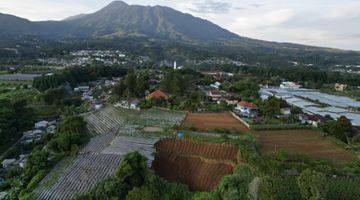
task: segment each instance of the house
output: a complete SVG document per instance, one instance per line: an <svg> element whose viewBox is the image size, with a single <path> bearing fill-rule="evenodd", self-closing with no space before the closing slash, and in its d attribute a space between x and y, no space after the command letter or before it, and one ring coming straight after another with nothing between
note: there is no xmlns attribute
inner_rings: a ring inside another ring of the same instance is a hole
<svg viewBox="0 0 360 200"><path fill-rule="evenodd" d="M283 82L280 84L280 88L287 89L298 89L302 86L298 84L293 82Z"/></svg>
<svg viewBox="0 0 360 200"><path fill-rule="evenodd" d="M140 110L139 106L140 102L138 99L133 99L135 100L130 101L130 105L129 108L135 110Z"/></svg>
<svg viewBox="0 0 360 200"><path fill-rule="evenodd" d="M42 135L43 132L40 130L32 130L30 131L24 132L23 135L21 143L25 144L29 144L35 142L35 141L39 141L41 139Z"/></svg>
<svg viewBox="0 0 360 200"><path fill-rule="evenodd" d="M78 92L88 92L90 90L90 86L80 86L73 89L75 90L73 91Z"/></svg>
<svg viewBox="0 0 360 200"><path fill-rule="evenodd" d="M12 159L4 159L1 164L3 165L1 166L5 169L8 169L9 167L14 166L14 165L16 161L16 159L14 158Z"/></svg>
<svg viewBox="0 0 360 200"><path fill-rule="evenodd" d="M257 106L253 103L244 101L240 101L235 108L235 112L239 113L241 116L246 117L253 117L257 116L258 110Z"/></svg>
<svg viewBox="0 0 360 200"><path fill-rule="evenodd" d="M147 99L156 98L161 98L168 99L169 97L167 94L160 90L157 90L151 93L147 96Z"/></svg>
<svg viewBox="0 0 360 200"><path fill-rule="evenodd" d="M215 83L210 85L210 87L217 89L220 89L218 88L222 85L221 84L220 82L215 82Z"/></svg>
<svg viewBox="0 0 360 200"><path fill-rule="evenodd" d="M54 134L56 130L56 126L54 125L50 125L52 126L47 127L46 132L52 134Z"/></svg>
<svg viewBox="0 0 360 200"><path fill-rule="evenodd" d="M35 128L38 129L45 129L49 124L49 122L44 120L45 121L42 121L35 123Z"/></svg>
<svg viewBox="0 0 360 200"><path fill-rule="evenodd" d="M289 116L291 113L291 106L287 104L280 109L281 113L282 114L286 116Z"/></svg>
<svg viewBox="0 0 360 200"><path fill-rule="evenodd" d="M94 104L94 108L97 110L101 109L102 107L103 109L103 102L100 100L95 100Z"/></svg>
<svg viewBox="0 0 360 200"><path fill-rule="evenodd" d="M300 119L302 124L308 124L314 127L318 127L319 125L324 123L326 122L326 118L321 116L322 115L299 115L299 119Z"/></svg>
<svg viewBox="0 0 360 200"><path fill-rule="evenodd" d="M7 192L0 192L0 200L6 199L4 198L7 196Z"/></svg>
<svg viewBox="0 0 360 200"><path fill-rule="evenodd" d="M335 85L335 90L338 91L344 91L347 87L349 85L345 84L341 84L337 83Z"/></svg>
<svg viewBox="0 0 360 200"><path fill-rule="evenodd" d="M227 94L224 99L228 106L229 105L237 105L239 103L239 99L234 95L230 94Z"/></svg>
<svg viewBox="0 0 360 200"><path fill-rule="evenodd" d="M218 90L210 90L207 95L214 101L217 101L219 103L222 98L222 93Z"/></svg>
<svg viewBox="0 0 360 200"><path fill-rule="evenodd" d="M27 160L28 155L20 155L19 158L20 159L16 161L16 164L20 165L19 166L19 167L24 168L25 166L25 164Z"/></svg>

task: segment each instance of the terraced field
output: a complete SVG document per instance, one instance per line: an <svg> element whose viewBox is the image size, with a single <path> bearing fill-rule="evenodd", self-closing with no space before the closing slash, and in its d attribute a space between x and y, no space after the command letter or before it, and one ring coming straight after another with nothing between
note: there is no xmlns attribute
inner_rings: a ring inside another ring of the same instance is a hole
<svg viewBox="0 0 360 200"><path fill-rule="evenodd" d="M238 152L237 148L229 144L211 143L209 142L205 143L201 143L190 141L171 139L163 139L155 144L156 154L152 167L158 175L170 181L181 182L188 185L192 191L211 191L216 187L223 176L231 174L237 162L237 156Z"/></svg>
<svg viewBox="0 0 360 200"><path fill-rule="evenodd" d="M118 109L108 105L107 107L99 111L88 114L84 117L88 124L89 135L94 136L85 147L81 150L77 156L70 160L65 160L61 162L42 180L39 187L34 191L39 200L60 200L71 199L77 195L86 193L99 182L109 177L114 175L115 171L121 162L121 157L127 153L136 150L148 158L148 166L150 167L153 160L153 144L159 140L159 136L153 136L149 135L145 137L139 134L144 127L151 126L160 127L164 129L169 128L177 124L179 125L185 117L185 113L160 110L148 110L140 112L123 109Z"/></svg>

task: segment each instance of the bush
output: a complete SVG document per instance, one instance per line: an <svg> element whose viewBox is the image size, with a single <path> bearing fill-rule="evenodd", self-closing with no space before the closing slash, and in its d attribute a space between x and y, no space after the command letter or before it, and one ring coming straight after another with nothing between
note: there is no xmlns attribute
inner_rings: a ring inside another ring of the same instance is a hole
<svg viewBox="0 0 360 200"><path fill-rule="evenodd" d="M338 200L359 200L360 198L360 179L344 178L333 178L329 177L331 178L327 178L327 183L328 187L327 198L325 199Z"/></svg>
<svg viewBox="0 0 360 200"><path fill-rule="evenodd" d="M142 186L145 181L148 170L147 167L147 158L143 156L138 152L132 152L125 155L122 160L119 168L116 170L115 175L119 180L125 184L129 185L131 187L137 187Z"/></svg>
<svg viewBox="0 0 360 200"><path fill-rule="evenodd" d="M301 200L301 193L295 178L290 177L286 178L267 176L263 176L265 177L262 177L260 182L259 193L258 195L260 200Z"/></svg>
<svg viewBox="0 0 360 200"><path fill-rule="evenodd" d="M237 166L232 175L230 175L223 177L218 186L214 191L213 193L215 198L219 199L240 200L248 199L249 195L249 185L254 178L256 174L250 166L244 165L241 166Z"/></svg>
<svg viewBox="0 0 360 200"><path fill-rule="evenodd" d="M157 191L153 190L150 188L146 186L141 186L143 187L136 187L132 190L130 191L126 197L126 200L152 200L159 199L159 193L158 195Z"/></svg>
<svg viewBox="0 0 360 200"><path fill-rule="evenodd" d="M311 199L315 200L326 199L327 186L326 183L326 177L322 174L312 170L308 169L304 170L298 178L298 182L301 192L302 197L305 199Z"/></svg>

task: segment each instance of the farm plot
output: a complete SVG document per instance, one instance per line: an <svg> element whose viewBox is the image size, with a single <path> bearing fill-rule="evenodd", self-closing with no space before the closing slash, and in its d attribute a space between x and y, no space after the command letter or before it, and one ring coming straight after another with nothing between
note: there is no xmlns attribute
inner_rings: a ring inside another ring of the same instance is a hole
<svg viewBox="0 0 360 200"><path fill-rule="evenodd" d="M87 123L87 127L91 136L94 136L104 134L109 132L124 124L125 120L124 116L111 106L107 106L107 107L99 111L88 114L84 116L84 120L85 119Z"/></svg>
<svg viewBox="0 0 360 200"><path fill-rule="evenodd" d="M233 129L245 132L249 131L249 129L243 124L238 120L232 116L229 112L224 112L222 113L190 113L186 116L185 120L182 124L183 129L184 128L190 128L194 127L201 130L207 131L211 131L215 129Z"/></svg>
<svg viewBox="0 0 360 200"><path fill-rule="evenodd" d="M86 153L78 156L72 165L69 166L62 174L53 186L39 191L38 195L38 199L44 200L57 199L70 199L74 197L78 194L82 194L88 191L93 187L99 182L113 175L116 169L119 165L121 156L117 155L102 154Z"/></svg>
<svg viewBox="0 0 360 200"><path fill-rule="evenodd" d="M153 157L152 155L153 151L153 146L157 139L155 138L149 139L127 136L118 136L114 138L112 142L108 141L115 136L112 133L104 135L100 135L92 139L88 144L73 161L72 163L65 168L59 177L55 177L55 173L60 173L55 170L51 172L41 181L40 186L35 192L40 200L54 199L59 200L71 199L77 195L86 193L99 182L111 176L113 176L120 163L122 156L132 151L138 151L144 155L149 159L148 166L150 167ZM50 180L55 179L54 183L49 185Z"/></svg>
<svg viewBox="0 0 360 200"><path fill-rule="evenodd" d="M341 147L335 144L327 138L322 136L318 133L314 131L308 130L285 130L281 131L258 131L253 133L258 136L262 146L261 151L264 153L273 152L281 148L287 150L290 155L301 154L305 154L315 159L323 159L331 161L335 163L339 162L348 161L356 159L356 157L352 154Z"/></svg>
<svg viewBox="0 0 360 200"><path fill-rule="evenodd" d="M184 119L187 113L181 112L177 112L158 109L152 109L141 111L137 111L120 108L115 108L112 106L108 106L100 111L88 114L84 117L88 124L88 130L92 136L104 134L118 129L121 134L133 134L146 127L159 127L163 129L171 128L175 125L180 125Z"/></svg>
<svg viewBox="0 0 360 200"><path fill-rule="evenodd" d="M152 167L158 175L170 181L180 182L188 185L191 190L198 191L210 191L215 188L223 176L231 174L237 162L236 158L238 153L238 149L229 144L211 143L202 143L190 141L185 141L173 139L163 139L155 144L156 154Z"/></svg>

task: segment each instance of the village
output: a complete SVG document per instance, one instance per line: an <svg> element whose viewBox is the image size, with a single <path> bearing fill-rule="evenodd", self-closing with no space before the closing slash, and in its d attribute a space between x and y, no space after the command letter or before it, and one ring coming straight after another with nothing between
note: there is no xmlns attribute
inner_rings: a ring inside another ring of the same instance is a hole
<svg viewBox="0 0 360 200"><path fill-rule="evenodd" d="M356 139L340 137L324 127L338 123L345 118L351 124L352 138L358 138L360 131L359 113L355 108L360 107L358 102L346 97L340 97L309 89L304 89L298 82L284 81L277 86L259 85L247 82L242 83L249 86L238 89L233 80L237 74L221 71L198 71L186 68L174 61L171 67L163 66L155 69L129 70L124 76L100 77L95 80L79 83L72 87L68 83L55 90L64 90L66 96L79 100L81 109L74 114L84 117L91 140L76 158L78 165L71 165L67 170L81 171L82 160L95 159L94 167L101 169L106 162L110 165L113 172L120 161L120 157L133 150L143 151L142 147L136 145L140 142L146 144L146 149L143 153L150 159L147 163L148 167L154 166L157 173L165 177L173 175L161 173L172 166L163 165L151 155L152 147L164 140L175 137L181 141L189 141L205 138L218 141L227 138L235 139L249 134L259 140L263 145L261 152L268 153L275 151L280 147L289 148L289 154L305 153L315 158L332 160L352 160L351 152L356 151L357 145ZM63 113L50 117L38 119L31 130L24 131L22 136L13 148L21 149L43 145L49 137L56 135L58 131L57 127L67 118ZM1 160L1 167L0 174L6 174L14 170L24 169L27 161L32 152L32 148L26 150L22 150ZM53 193L49 195L48 190L36 190L37 194L43 199L47 199L51 195L55 195L51 198L67 199L68 195L73 197L76 193L72 192L64 194L60 192L67 183L59 182L53 186ZM324 145L321 150L327 154L317 156L317 150L300 149L297 145L309 145L309 139ZM94 185L89 178L84 178L84 182L75 182L83 187L83 193L88 191ZM287 146L294 138L295 134L304 135L305 141L300 141L292 147ZM226 170L210 170L203 176L208 176L212 173L230 173L229 166L225 166ZM100 173L95 170L87 173L91 176L96 176L98 181L102 180L106 174ZM185 181L192 188L211 190L214 187L198 185ZM340 91L345 90L347 85L336 83L333 88ZM330 148L336 148L337 157L331 158ZM275 142L273 134L280 134L283 139ZM5 175L0 177L0 185L8 182ZM339 143L343 148L333 147L329 140ZM179 83L186 80L193 80L179 88ZM102 164L103 156L111 156L111 159ZM211 184L217 184L223 176L218 176ZM50 78L56 74L47 74L39 78ZM76 55L88 55L90 52L77 52ZM76 180L67 176L70 182ZM170 159L165 156L160 159ZM160 148L169 148L165 145ZM139 84L144 81L145 85ZM320 134L315 131L324 132Z"/></svg>

